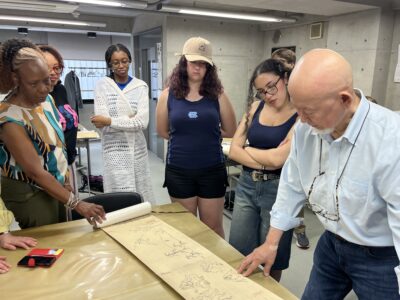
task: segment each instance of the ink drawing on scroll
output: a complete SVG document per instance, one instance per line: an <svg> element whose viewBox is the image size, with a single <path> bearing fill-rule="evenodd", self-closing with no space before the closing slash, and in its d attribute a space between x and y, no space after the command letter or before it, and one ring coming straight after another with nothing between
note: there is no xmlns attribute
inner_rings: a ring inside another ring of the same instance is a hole
<svg viewBox="0 0 400 300"><path fill-rule="evenodd" d="M203 300L267 299L276 300L281 298L247 278L239 274L232 267L189 237L154 216L148 216L142 218L104 228L102 229L119 242L137 257L174 289L178 293L186 299Z"/></svg>

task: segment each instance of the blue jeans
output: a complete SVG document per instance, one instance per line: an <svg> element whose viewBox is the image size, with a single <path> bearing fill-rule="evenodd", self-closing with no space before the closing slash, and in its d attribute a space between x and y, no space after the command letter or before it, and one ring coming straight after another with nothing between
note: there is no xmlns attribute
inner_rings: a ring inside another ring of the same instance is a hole
<svg viewBox="0 0 400 300"><path fill-rule="evenodd" d="M394 247L371 247L363 246L351 243L338 238L331 232L325 231L319 240L314 255L314 262L309 281L302 296L302 300L308 300L329 299L331 300L342 299L353 289L360 300L370 299L373 300L383 300L400 299L397 279L394 268L400 264Z"/></svg>
<svg viewBox="0 0 400 300"><path fill-rule="evenodd" d="M257 247L264 243L267 234L270 226L270 212L275 201L279 183L279 179L264 181L253 181L249 171L243 171L240 177L235 193L235 199L231 225L229 243L246 257L250 253ZM288 268L290 256L292 235L293 229L285 232L280 242L275 263L272 267L273 270L283 270Z"/></svg>

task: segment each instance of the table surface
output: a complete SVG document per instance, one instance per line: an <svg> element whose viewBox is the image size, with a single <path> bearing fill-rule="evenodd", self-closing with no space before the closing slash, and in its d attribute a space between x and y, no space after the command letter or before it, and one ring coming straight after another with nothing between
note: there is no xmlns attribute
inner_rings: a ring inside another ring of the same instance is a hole
<svg viewBox="0 0 400 300"><path fill-rule="evenodd" d="M77 134L77 138L78 140L89 139L99 139L100 137L97 131L92 130L90 131L78 131Z"/></svg>
<svg viewBox="0 0 400 300"><path fill-rule="evenodd" d="M127 250L101 230L93 230L85 219L71 222L50 225L18 231L13 234L32 236L39 240L37 248L61 248L65 249L64 253L51 268L32 268L16 267L17 262L29 252L22 249L12 251L0 250L0 255L7 255L7 260L13 266L8 273L0 275L1 299L139 299L182 299L179 295ZM153 207L152 214L184 233L196 241L235 268L239 265L243 257L242 255L181 206L177 204L168 204L161 206ZM294 295L271 278L265 278L260 271L250 277L254 281L267 288L285 300L297 299Z"/></svg>

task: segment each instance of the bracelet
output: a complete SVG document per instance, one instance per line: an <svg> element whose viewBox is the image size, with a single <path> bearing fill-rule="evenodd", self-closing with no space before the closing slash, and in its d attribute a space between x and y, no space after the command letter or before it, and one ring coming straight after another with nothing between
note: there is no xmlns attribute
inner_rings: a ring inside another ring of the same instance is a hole
<svg viewBox="0 0 400 300"><path fill-rule="evenodd" d="M80 200L79 198L75 196L71 191L67 203L64 204L65 207L71 209L71 210L75 209L78 204L79 204Z"/></svg>

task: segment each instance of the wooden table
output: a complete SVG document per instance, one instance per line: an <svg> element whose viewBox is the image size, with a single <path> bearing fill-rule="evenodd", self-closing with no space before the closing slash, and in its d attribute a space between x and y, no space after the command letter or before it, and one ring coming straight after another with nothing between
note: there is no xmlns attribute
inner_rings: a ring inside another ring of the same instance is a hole
<svg viewBox="0 0 400 300"><path fill-rule="evenodd" d="M0 255L7 255L7 260L13 267L9 272L0 276L0 299L64 299L138 299L142 300L182 299L179 295L129 252L101 230L93 230L86 220L80 220L71 222L45 226L19 231L14 234L32 236L39 240L38 248L64 248L65 252L57 262L50 268L36 268L32 269L16 266L17 262L29 252L21 249L14 251L0 250ZM243 256L191 214L178 204L168 204L162 206L154 207L153 214L190 237L236 268L242 260ZM266 278L259 272L254 274L250 278L286 300L298 299L286 289L271 278Z"/></svg>

